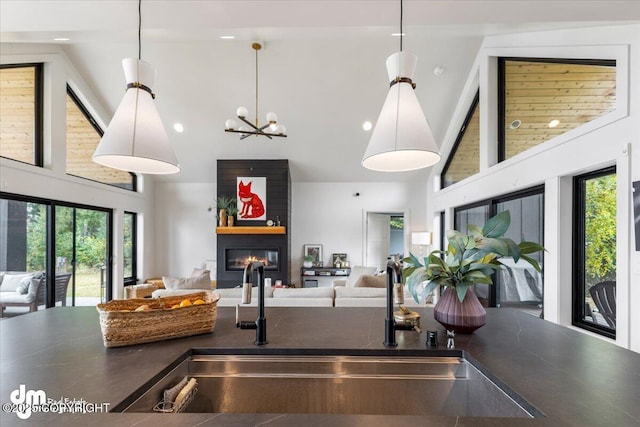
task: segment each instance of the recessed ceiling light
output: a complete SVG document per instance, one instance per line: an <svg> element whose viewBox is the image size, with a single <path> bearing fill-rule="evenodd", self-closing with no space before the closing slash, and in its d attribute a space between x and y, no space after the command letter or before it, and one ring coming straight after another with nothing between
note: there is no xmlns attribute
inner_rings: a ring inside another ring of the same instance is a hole
<svg viewBox="0 0 640 427"><path fill-rule="evenodd" d="M184 128L182 124L180 123L175 123L173 127L176 132L181 133L184 131Z"/></svg>
<svg viewBox="0 0 640 427"><path fill-rule="evenodd" d="M510 129L518 129L521 125L522 124L521 120L517 119L513 121L509 124Z"/></svg>
<svg viewBox="0 0 640 427"><path fill-rule="evenodd" d="M553 128L557 127L560 123L560 121L556 119L552 120L551 120L548 125L549 128Z"/></svg>
<svg viewBox="0 0 640 427"><path fill-rule="evenodd" d="M235 36L231 35L223 35L219 37L221 38L220 39L228 40L235 39Z"/></svg>
<svg viewBox="0 0 640 427"><path fill-rule="evenodd" d="M362 127L364 131L370 131L372 128L372 123L369 121L365 121L362 126Z"/></svg>
<svg viewBox="0 0 640 427"><path fill-rule="evenodd" d="M392 33L391 36L395 37L406 36L406 33L402 32L404 33Z"/></svg>
<svg viewBox="0 0 640 427"><path fill-rule="evenodd" d="M441 76L444 72L445 70L443 66L437 65L436 65L433 70L433 74L436 76Z"/></svg>
<svg viewBox="0 0 640 427"><path fill-rule="evenodd" d="M57 41L69 41L70 39L71 38L63 37L57 37L52 40Z"/></svg>

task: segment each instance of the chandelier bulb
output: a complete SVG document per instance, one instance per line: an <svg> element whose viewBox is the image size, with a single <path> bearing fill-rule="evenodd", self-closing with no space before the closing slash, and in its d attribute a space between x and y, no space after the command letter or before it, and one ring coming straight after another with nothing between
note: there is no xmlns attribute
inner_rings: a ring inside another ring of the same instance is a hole
<svg viewBox="0 0 640 427"><path fill-rule="evenodd" d="M236 121L232 119L228 119L225 123L225 129L229 130L233 130L236 128L237 124L237 122Z"/></svg>
<svg viewBox="0 0 640 427"><path fill-rule="evenodd" d="M248 110L245 106L241 106L237 109L236 113L238 117L243 118L247 117L248 115Z"/></svg>
<svg viewBox="0 0 640 427"><path fill-rule="evenodd" d="M268 123L273 124L277 122L277 114L273 112L268 112L266 115L266 119Z"/></svg>

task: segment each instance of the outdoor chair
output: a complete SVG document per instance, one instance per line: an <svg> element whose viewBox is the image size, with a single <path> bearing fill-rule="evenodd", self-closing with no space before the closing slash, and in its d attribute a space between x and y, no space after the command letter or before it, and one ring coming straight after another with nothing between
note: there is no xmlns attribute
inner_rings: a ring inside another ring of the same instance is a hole
<svg viewBox="0 0 640 427"><path fill-rule="evenodd" d="M603 281L592 286L589 290L589 292L599 312L610 327L614 329L616 328L616 281Z"/></svg>

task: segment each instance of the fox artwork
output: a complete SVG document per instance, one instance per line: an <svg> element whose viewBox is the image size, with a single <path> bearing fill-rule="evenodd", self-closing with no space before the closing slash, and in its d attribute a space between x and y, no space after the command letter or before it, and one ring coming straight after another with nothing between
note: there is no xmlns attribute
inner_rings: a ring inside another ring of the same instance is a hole
<svg viewBox="0 0 640 427"><path fill-rule="evenodd" d="M238 198L240 206L240 210L238 214L239 219L263 219L265 215L264 201L261 199L264 198L264 190L266 190L266 178L257 178L251 181L247 181L245 185L244 180L238 179ZM255 182L260 189L257 188L252 192L252 184ZM265 180L264 184L259 180ZM260 194L261 192L263 195L261 198Z"/></svg>

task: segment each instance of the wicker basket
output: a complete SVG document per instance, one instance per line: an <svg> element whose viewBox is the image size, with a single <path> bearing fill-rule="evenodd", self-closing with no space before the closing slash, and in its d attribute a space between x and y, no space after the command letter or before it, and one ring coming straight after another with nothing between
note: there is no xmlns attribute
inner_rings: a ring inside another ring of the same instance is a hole
<svg viewBox="0 0 640 427"><path fill-rule="evenodd" d="M169 339L213 332L215 327L217 315L217 302L220 296L211 292L196 292L191 294L151 299L141 299L113 300L107 303L97 305L103 339L105 347L117 347L152 342ZM193 305L172 309L171 307L182 302L185 298L193 302L198 299L204 300L205 304ZM134 310L144 304L148 305L152 309L141 311Z"/></svg>

